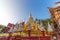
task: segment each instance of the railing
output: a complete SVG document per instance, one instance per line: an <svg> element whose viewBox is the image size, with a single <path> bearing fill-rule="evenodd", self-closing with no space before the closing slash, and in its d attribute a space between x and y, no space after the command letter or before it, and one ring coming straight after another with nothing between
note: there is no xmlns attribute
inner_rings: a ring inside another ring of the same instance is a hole
<svg viewBox="0 0 60 40"><path fill-rule="evenodd" d="M10 36L8 37L0 38L0 40L51 40L50 36L46 36L34 37L27 37L15 36Z"/></svg>

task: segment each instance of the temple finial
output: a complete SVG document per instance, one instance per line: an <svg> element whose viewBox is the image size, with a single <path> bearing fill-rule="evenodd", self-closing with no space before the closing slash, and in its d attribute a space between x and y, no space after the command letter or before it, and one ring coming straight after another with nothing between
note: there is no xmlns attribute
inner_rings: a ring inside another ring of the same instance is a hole
<svg viewBox="0 0 60 40"><path fill-rule="evenodd" d="M29 17L32 17L32 11L30 11L30 13Z"/></svg>

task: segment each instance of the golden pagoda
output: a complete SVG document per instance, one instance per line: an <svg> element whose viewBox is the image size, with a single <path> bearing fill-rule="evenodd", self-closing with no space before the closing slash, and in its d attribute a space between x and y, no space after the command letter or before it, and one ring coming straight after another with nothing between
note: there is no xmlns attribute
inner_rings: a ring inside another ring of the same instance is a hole
<svg viewBox="0 0 60 40"><path fill-rule="evenodd" d="M38 30L37 32L38 28L38 25L35 21L32 16L32 15L31 11L30 14L25 24L24 31L28 31L29 22L30 24L31 36L37 36ZM40 32L40 31L39 30L39 32Z"/></svg>
<svg viewBox="0 0 60 40"><path fill-rule="evenodd" d="M31 26L31 30L34 30L35 28L35 22L32 16L31 11L30 14L26 22L26 24L27 26L30 22Z"/></svg>

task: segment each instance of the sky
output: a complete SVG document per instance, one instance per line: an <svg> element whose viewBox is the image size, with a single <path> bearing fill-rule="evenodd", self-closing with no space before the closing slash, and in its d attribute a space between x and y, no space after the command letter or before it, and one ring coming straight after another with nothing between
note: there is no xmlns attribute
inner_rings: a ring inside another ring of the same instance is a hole
<svg viewBox="0 0 60 40"><path fill-rule="evenodd" d="M56 4L54 3L60 0L0 0L0 24L5 25L7 25L9 23L14 23L24 21L26 21L28 18L31 10L32 14L32 16L35 20L36 18L39 19L43 19L50 18L50 16L49 12L48 7L53 6Z"/></svg>

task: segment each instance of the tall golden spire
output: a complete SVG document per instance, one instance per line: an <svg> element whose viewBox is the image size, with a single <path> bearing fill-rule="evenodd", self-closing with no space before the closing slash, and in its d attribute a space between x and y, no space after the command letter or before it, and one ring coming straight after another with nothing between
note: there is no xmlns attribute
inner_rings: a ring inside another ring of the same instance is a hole
<svg viewBox="0 0 60 40"><path fill-rule="evenodd" d="M32 12L30 10L29 17L32 17Z"/></svg>
<svg viewBox="0 0 60 40"><path fill-rule="evenodd" d="M32 21L33 20L32 13L30 10L28 21Z"/></svg>
<svg viewBox="0 0 60 40"><path fill-rule="evenodd" d="M34 21L34 20L32 16L32 12L30 10L29 15L29 16L26 22L27 24L28 22L33 23Z"/></svg>

